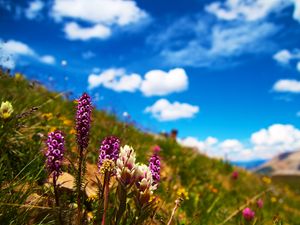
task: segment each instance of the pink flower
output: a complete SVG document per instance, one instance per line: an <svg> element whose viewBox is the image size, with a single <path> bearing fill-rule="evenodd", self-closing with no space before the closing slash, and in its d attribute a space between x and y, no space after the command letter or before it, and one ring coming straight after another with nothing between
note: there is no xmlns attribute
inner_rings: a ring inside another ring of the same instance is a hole
<svg viewBox="0 0 300 225"><path fill-rule="evenodd" d="M255 214L255 212L251 210L251 209L247 207L247 208L244 209L242 213L243 213L243 217L248 221L250 221L254 218Z"/></svg>
<svg viewBox="0 0 300 225"><path fill-rule="evenodd" d="M153 145L153 149L152 147L154 153L160 152L161 150L160 146L156 145L154 147Z"/></svg>
<svg viewBox="0 0 300 225"><path fill-rule="evenodd" d="M264 203L262 199L258 199L257 203L257 207L260 208L262 208Z"/></svg>
<svg viewBox="0 0 300 225"><path fill-rule="evenodd" d="M234 171L232 174L232 178L233 180L237 180L239 175L237 171Z"/></svg>

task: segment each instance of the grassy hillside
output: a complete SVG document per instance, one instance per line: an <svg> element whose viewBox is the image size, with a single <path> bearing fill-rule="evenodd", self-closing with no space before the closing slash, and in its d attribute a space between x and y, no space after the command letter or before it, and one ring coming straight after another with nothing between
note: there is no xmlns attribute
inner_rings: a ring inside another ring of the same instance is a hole
<svg viewBox="0 0 300 225"><path fill-rule="evenodd" d="M101 141L105 136L112 135L118 136L121 140L122 145L132 145L136 152L138 161L147 163L151 153L151 147L158 144L162 150L160 154L162 161L161 182L156 192L158 196L157 211L152 220L144 224L166 224L175 205L175 201L181 195L184 199L175 213L175 219L171 224L265 224L288 224L295 225L300 224L300 196L284 185L276 185L268 177L262 177L234 167L219 160L209 158L192 149L182 147L170 138L156 137L138 130L131 122L121 122L114 116L102 111L93 110L90 142L87 155L88 168L95 168L98 158L98 151ZM54 215L49 206L53 200L50 193L51 189L44 183L47 179L47 174L44 168L44 142L49 132L59 128L66 134L66 154L69 162L76 162L77 148L76 150L74 123L75 107L76 103L67 99L63 93L50 92L43 87L26 80L23 76L19 74L12 76L0 71L0 101L10 101L14 109L12 116L7 120L0 120L0 224L54 224ZM241 211L248 206L255 211L256 215L254 221L248 222L243 219ZM75 171L70 163L65 163L63 170L75 176ZM72 204L75 200L71 193L64 196L65 202ZM257 198L262 198L265 204L260 210L256 205ZM39 195L39 201L33 204L30 200L35 195ZM236 169L239 174L238 179L232 179L232 173ZM87 170L88 175L87 179L92 179L93 173Z"/></svg>

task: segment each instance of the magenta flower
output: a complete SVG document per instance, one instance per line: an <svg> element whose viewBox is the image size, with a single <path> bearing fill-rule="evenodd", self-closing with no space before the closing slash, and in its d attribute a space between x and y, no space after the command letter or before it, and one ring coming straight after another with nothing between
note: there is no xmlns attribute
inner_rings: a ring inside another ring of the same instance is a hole
<svg viewBox="0 0 300 225"><path fill-rule="evenodd" d="M155 185L159 183L160 179L160 159L159 157L155 152L151 157L149 161L149 168L151 172L152 176L152 179L153 183L151 184Z"/></svg>
<svg viewBox="0 0 300 225"><path fill-rule="evenodd" d="M233 175L231 176L233 180L237 180L239 175L237 171L235 171L231 174Z"/></svg>
<svg viewBox="0 0 300 225"><path fill-rule="evenodd" d="M257 207L260 208L262 208L264 203L262 199L258 199L257 203Z"/></svg>
<svg viewBox="0 0 300 225"><path fill-rule="evenodd" d="M255 212L251 210L251 209L247 207L247 208L244 209L242 213L243 213L243 217L248 221L250 221L254 218L255 214Z"/></svg>
<svg viewBox="0 0 300 225"><path fill-rule="evenodd" d="M114 163L118 159L120 147L120 142L119 138L112 136L108 136L110 137L106 137L101 143L100 149L99 150L99 154L98 167L100 171L100 169L105 159L112 160Z"/></svg>
<svg viewBox="0 0 300 225"><path fill-rule="evenodd" d="M80 147L84 149L87 148L89 140L89 134L91 118L92 107L91 100L90 96L88 94L84 93L78 100L77 110L76 117L76 124L77 138L77 142Z"/></svg>
<svg viewBox="0 0 300 225"><path fill-rule="evenodd" d="M156 145L152 148L152 149L154 153L157 153L161 151L161 150L160 146Z"/></svg>
<svg viewBox="0 0 300 225"><path fill-rule="evenodd" d="M65 151L64 146L64 137L61 131L57 130L58 131L51 132L48 136L48 138L46 142L48 149L45 155L46 155L47 158L46 163L47 168L50 174L53 173L53 178L56 180L61 173L61 167L63 159L64 151Z"/></svg>

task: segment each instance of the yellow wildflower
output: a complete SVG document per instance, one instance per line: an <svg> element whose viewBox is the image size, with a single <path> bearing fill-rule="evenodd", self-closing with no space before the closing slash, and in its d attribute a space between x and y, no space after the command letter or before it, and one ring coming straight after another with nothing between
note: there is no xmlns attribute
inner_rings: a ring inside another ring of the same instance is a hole
<svg viewBox="0 0 300 225"><path fill-rule="evenodd" d="M69 134L76 134L76 131L73 127L69 132Z"/></svg>
<svg viewBox="0 0 300 225"><path fill-rule="evenodd" d="M51 113L45 113L41 115L43 116L42 117L46 120L48 121L52 119L53 118L53 114Z"/></svg>
<svg viewBox="0 0 300 225"><path fill-rule="evenodd" d="M12 104L8 101L3 102L1 103L0 112L0 116L1 118L6 119L10 117L14 110L13 109Z"/></svg>
<svg viewBox="0 0 300 225"><path fill-rule="evenodd" d="M65 119L63 120L63 124L68 126L72 125L72 121L73 120Z"/></svg>
<svg viewBox="0 0 300 225"><path fill-rule="evenodd" d="M15 80L23 80L24 77L23 76L21 73L15 73Z"/></svg>
<svg viewBox="0 0 300 225"><path fill-rule="evenodd" d="M50 130L50 132L53 132L58 129L55 127L51 127Z"/></svg>
<svg viewBox="0 0 300 225"><path fill-rule="evenodd" d="M185 200L188 200L189 198L188 192L185 190L186 189L182 187L178 189L177 194L177 195Z"/></svg>
<svg viewBox="0 0 300 225"><path fill-rule="evenodd" d="M277 198L273 196L271 198L271 202L274 203L277 201Z"/></svg>
<svg viewBox="0 0 300 225"><path fill-rule="evenodd" d="M271 178L264 176L262 179L263 182L267 184L271 184L272 181Z"/></svg>

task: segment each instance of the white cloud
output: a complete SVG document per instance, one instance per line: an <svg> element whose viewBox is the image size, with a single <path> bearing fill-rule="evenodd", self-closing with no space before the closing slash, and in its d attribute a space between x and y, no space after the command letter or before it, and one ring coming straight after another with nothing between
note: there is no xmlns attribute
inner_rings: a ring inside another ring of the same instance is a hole
<svg viewBox="0 0 300 225"><path fill-rule="evenodd" d="M33 1L29 3L29 7L25 10L25 14L26 18L30 19L34 19L39 16L41 11L44 7L44 3L43 2L39 0L34 0L36 1Z"/></svg>
<svg viewBox="0 0 300 225"><path fill-rule="evenodd" d="M285 64L289 64L290 61L293 57L292 53L289 51L285 49L279 51L273 56L274 60L275 60L280 63Z"/></svg>
<svg viewBox="0 0 300 225"><path fill-rule="evenodd" d="M111 34L111 32L110 28L100 24L94 25L95 26L85 28L80 26L76 23L74 22L70 22L65 25L64 30L67 38L71 40L80 40L85 41L91 39L104 39L108 38Z"/></svg>
<svg viewBox="0 0 300 225"><path fill-rule="evenodd" d="M40 61L46 64L54 65L56 61L54 57L50 55L44 55L46 56L42 56L40 59Z"/></svg>
<svg viewBox="0 0 300 225"><path fill-rule="evenodd" d="M299 150L300 146L300 130L291 125L278 124L274 124L266 129L261 129L260 131L253 133L251 137L251 141L254 146L253 148L258 152L264 152L268 155L272 155L277 154L288 151L292 151Z"/></svg>
<svg viewBox="0 0 300 225"><path fill-rule="evenodd" d="M88 0L90 1L82 0L54 0L52 11L52 15L59 23L65 19L72 20L65 27L64 29L66 36L69 40L88 40L92 38L104 39L109 37L111 34L113 29L138 23L148 16L146 12L138 7L135 1L115 0ZM87 28L83 28L78 25L79 21L91 24L91 27Z"/></svg>
<svg viewBox="0 0 300 225"><path fill-rule="evenodd" d="M188 88L188 77L183 69L179 68L172 69L168 73L161 70L151 70L145 74L144 79L138 74L127 75L125 69L120 68L118 69L108 69L97 75L95 72L89 75L88 80L90 90L102 85L107 88L117 91L123 91L134 92L140 90L146 97L153 96L162 96L177 92L182 92Z"/></svg>
<svg viewBox="0 0 300 225"><path fill-rule="evenodd" d="M224 2L214 2L210 4L205 7L206 11L214 15L218 18L224 20L233 20L240 19L248 21L253 21L263 19L273 12L279 12L283 9L293 4L292 0L254 0L250 1L246 0L227 0ZM294 12L294 18L295 16L296 8Z"/></svg>
<svg viewBox="0 0 300 225"><path fill-rule="evenodd" d="M287 92L296 93L300 93L300 81L295 80L291 79L281 79L283 80L279 80L274 84L273 89L274 91L279 92Z"/></svg>
<svg viewBox="0 0 300 225"><path fill-rule="evenodd" d="M170 72L165 72L161 70L152 70L146 73L143 81L141 86L141 90L145 96L161 96L176 92L181 92L187 89L188 87L188 78L184 69L178 68L168 71Z"/></svg>
<svg viewBox="0 0 300 225"><path fill-rule="evenodd" d="M153 117L159 120L160 121L169 121L181 119L186 118L191 118L195 116L199 111L199 107L185 103L176 102L170 103L168 100L164 99L159 99L151 106L146 107L145 112L147 113L151 113Z"/></svg>
<svg viewBox="0 0 300 225"><path fill-rule="evenodd" d="M188 137L184 139L179 140L179 144L180 143L185 146L198 148L200 152L203 152L207 154L212 157L224 158L228 159L232 161L247 161L255 159L269 159L281 153L288 151L295 151L300 149L300 130L289 124L274 124L266 128L262 129L253 133L249 138L248 144L242 144L239 140L235 139L227 139L219 143L216 138L213 138L211 144L207 141L210 137L203 141L197 139L193 137Z"/></svg>
<svg viewBox="0 0 300 225"><path fill-rule="evenodd" d="M52 9L54 17L58 19L64 18L79 19L88 22L96 24L100 23L103 24L116 24L121 26L126 25L137 22L146 16L146 13L137 6L135 1L113 0L88 0L90 1L82 0L55 0Z"/></svg>
<svg viewBox="0 0 300 225"><path fill-rule="evenodd" d="M113 69L108 69L97 75L98 74L90 74L88 78L89 88L91 89L97 87L101 85L109 89L111 89L118 92L124 92L122 91L131 92L135 92L140 87L142 80L140 76L140 75L132 73L133 74L126 74L124 69L117 69L111 68Z"/></svg>
<svg viewBox="0 0 300 225"><path fill-rule="evenodd" d="M213 146L218 143L218 139L217 139L214 137L209 136L203 141L199 141L197 138L193 137L187 137L183 139L180 139L178 140L180 144L181 144L184 146L198 149L201 152L205 152L212 148L212 146Z"/></svg>
<svg viewBox="0 0 300 225"><path fill-rule="evenodd" d="M3 43L3 51L8 53L9 54L21 55L34 56L36 54L33 49L32 49L26 44L18 41L12 40L6 41L8 42Z"/></svg>
<svg viewBox="0 0 300 225"><path fill-rule="evenodd" d="M298 0L293 0L295 5L294 6L293 18L299 22L300 22L300 1Z"/></svg>
<svg viewBox="0 0 300 225"><path fill-rule="evenodd" d="M1 39L0 42L0 49L2 50L1 55L0 65L1 65L6 68L13 69L15 68L17 62L20 57L29 57L43 63L49 64L53 64L55 63L55 59L54 57L49 55L41 56L32 49L31 47L24 43L19 41L13 40L9 40L5 42L1 42Z"/></svg>
<svg viewBox="0 0 300 225"><path fill-rule="evenodd" d="M242 149L243 147L243 145L236 139L228 139L219 144L219 148L226 152L234 151L238 151Z"/></svg>
<svg viewBox="0 0 300 225"><path fill-rule="evenodd" d="M175 48L173 46L169 46L168 42L164 42L161 46L163 49L161 52L162 57L165 59L167 64L185 66L205 67L215 65L219 66L223 64L227 65L232 62L232 58L237 57L243 54L251 54L269 52L273 47L273 42L267 38L276 33L278 29L274 24L266 22L256 23L235 23L230 25L220 24L212 25L208 27L203 22L199 22L195 24L194 33L197 38L193 38L183 43ZM175 30L173 35L176 35ZM254 29L257 32L253 32Z"/></svg>

